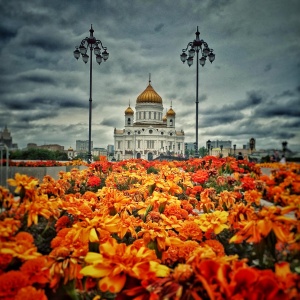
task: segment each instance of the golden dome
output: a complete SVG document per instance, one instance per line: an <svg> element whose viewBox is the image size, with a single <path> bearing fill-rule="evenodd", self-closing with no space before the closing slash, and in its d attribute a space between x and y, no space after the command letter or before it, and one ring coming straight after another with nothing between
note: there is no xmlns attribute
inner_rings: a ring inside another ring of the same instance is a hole
<svg viewBox="0 0 300 300"><path fill-rule="evenodd" d="M164 121L162 122L166 122L167 120L167 116L165 115L162 120Z"/></svg>
<svg viewBox="0 0 300 300"><path fill-rule="evenodd" d="M173 111L172 106L168 111L166 115L169 116L175 116L176 114L174 110Z"/></svg>
<svg viewBox="0 0 300 300"><path fill-rule="evenodd" d="M68 151L73 151L73 148L70 146L68 149Z"/></svg>
<svg viewBox="0 0 300 300"><path fill-rule="evenodd" d="M133 116L134 112L130 106L125 110L125 115L130 114L132 114Z"/></svg>
<svg viewBox="0 0 300 300"><path fill-rule="evenodd" d="M162 99L153 88L150 83L150 80L148 86L137 98L137 103L157 103L162 104Z"/></svg>

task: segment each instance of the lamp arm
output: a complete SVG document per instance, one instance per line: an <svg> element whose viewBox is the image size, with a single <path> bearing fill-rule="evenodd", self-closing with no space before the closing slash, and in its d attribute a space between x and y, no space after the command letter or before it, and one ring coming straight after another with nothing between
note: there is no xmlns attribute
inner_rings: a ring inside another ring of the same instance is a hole
<svg viewBox="0 0 300 300"><path fill-rule="evenodd" d="M188 46L184 49L182 49L182 52L186 52L188 50L189 46L192 47L193 46L193 42L190 42L186 45Z"/></svg>
<svg viewBox="0 0 300 300"><path fill-rule="evenodd" d="M104 47L101 41L102 40L96 40L95 43L99 45L100 45L103 50L107 50L107 47Z"/></svg>

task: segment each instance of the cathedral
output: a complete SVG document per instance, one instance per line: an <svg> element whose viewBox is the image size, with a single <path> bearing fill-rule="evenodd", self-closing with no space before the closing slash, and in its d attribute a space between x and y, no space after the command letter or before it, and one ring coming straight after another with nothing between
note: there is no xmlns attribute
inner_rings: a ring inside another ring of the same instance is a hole
<svg viewBox="0 0 300 300"><path fill-rule="evenodd" d="M152 160L158 158L162 155L168 155L181 157L184 156L184 130L176 131L175 124L176 114L171 105L171 106L164 116L163 111L163 103L162 99L152 86L150 78L147 88L136 98L135 112L130 106L125 110L124 129L114 129L114 155L117 160L124 160L134 158L139 158L148 160Z"/></svg>

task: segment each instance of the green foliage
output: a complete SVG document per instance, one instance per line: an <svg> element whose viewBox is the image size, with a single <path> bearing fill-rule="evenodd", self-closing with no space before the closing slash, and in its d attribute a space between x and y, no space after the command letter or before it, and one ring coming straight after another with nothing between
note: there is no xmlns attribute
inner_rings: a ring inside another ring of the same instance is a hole
<svg viewBox="0 0 300 300"><path fill-rule="evenodd" d="M56 221L53 217L48 220L42 216L38 216L38 224L32 224L29 228L27 225L27 218L22 219L22 227L21 225L20 231L24 231L29 233L33 236L35 245L37 247L38 251L44 255L46 255L50 253L52 249L51 248L51 242L52 240L56 235L55 225Z"/></svg>
<svg viewBox="0 0 300 300"><path fill-rule="evenodd" d="M154 174L158 174L159 172L159 170L152 166L150 166L147 170L147 174L154 173Z"/></svg>
<svg viewBox="0 0 300 300"><path fill-rule="evenodd" d="M46 149L32 148L28 148L30 149L13 151L9 154L11 159L26 160L55 160L59 161L68 160L68 158L67 153L66 153L62 151L51 151Z"/></svg>

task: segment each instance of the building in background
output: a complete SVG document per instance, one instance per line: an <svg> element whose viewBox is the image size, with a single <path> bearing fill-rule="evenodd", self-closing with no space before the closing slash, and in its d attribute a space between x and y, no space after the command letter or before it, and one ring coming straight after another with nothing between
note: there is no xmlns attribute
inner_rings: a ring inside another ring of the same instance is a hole
<svg viewBox="0 0 300 300"><path fill-rule="evenodd" d="M211 144L212 148L220 148L222 146L224 148L228 148L228 149L232 148L232 141L228 140L226 141L218 140L214 140L216 141L211 141Z"/></svg>
<svg viewBox="0 0 300 300"><path fill-rule="evenodd" d="M164 108L162 99L152 86L150 78L149 79L149 83L146 89L136 98L135 113L130 106L125 110L125 129L114 129L114 152L116 160L123 160L133 158L140 158L150 160L157 158L162 154L166 155L183 156L185 151L184 142L185 135L183 130L176 130L175 126L176 114L171 105L171 106L164 116L163 113Z"/></svg>
<svg viewBox="0 0 300 300"><path fill-rule="evenodd" d="M96 147L92 149L92 156L96 156L97 157L103 156L107 157L108 156L107 153L107 149L99 147L100 148Z"/></svg>
<svg viewBox="0 0 300 300"><path fill-rule="evenodd" d="M9 148L7 149L13 150L18 149L18 145L14 143L13 144L13 140L11 134L8 130L7 126L5 124L5 127L3 131L0 131L0 144L4 144Z"/></svg>
<svg viewBox="0 0 300 300"><path fill-rule="evenodd" d="M76 151L77 153L81 153L88 152L89 142L88 140L76 140ZM91 147L93 150L93 141L91 141Z"/></svg>
<svg viewBox="0 0 300 300"><path fill-rule="evenodd" d="M70 146L67 151L67 155L69 160L71 160L75 158L76 154L76 153L72 147Z"/></svg>

